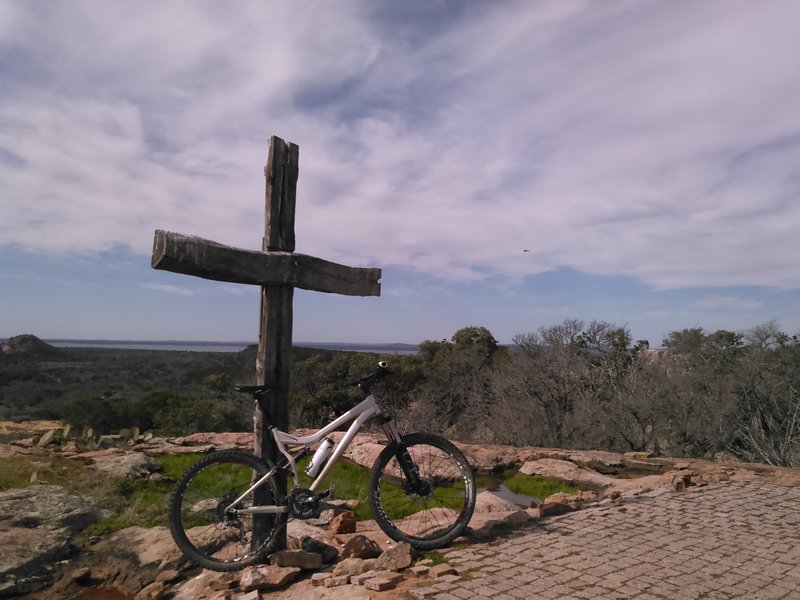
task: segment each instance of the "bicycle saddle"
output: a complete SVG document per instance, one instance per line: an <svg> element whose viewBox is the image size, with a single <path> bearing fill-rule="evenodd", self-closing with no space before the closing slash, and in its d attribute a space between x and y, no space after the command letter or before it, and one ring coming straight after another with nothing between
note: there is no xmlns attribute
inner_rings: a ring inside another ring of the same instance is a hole
<svg viewBox="0 0 800 600"><path fill-rule="evenodd" d="M238 392L247 393L253 395L262 395L270 391L272 389L264 385L245 385L237 384L233 386Z"/></svg>

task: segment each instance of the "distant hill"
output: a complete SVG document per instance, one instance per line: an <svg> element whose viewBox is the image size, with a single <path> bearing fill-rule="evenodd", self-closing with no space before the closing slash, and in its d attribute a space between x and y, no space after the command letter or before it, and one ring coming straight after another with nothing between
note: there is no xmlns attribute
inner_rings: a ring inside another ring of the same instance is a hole
<svg viewBox="0 0 800 600"><path fill-rule="evenodd" d="M26 358L40 358L55 357L60 355L61 351L31 334L22 334L10 338L0 345L0 352L9 355L25 355Z"/></svg>

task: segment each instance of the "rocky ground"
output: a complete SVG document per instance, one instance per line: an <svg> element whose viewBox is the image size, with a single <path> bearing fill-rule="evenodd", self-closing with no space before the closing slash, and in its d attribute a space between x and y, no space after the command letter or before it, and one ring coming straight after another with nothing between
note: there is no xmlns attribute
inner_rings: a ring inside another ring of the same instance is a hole
<svg viewBox="0 0 800 600"><path fill-rule="evenodd" d="M405 597L405 591L426 578L447 577L448 565L434 565L436 556L421 560L404 544L393 544L372 521L354 522L342 507L328 512L327 518L315 523L292 521L288 527L289 550L273 556L269 565L227 575L200 570L185 561L165 528L130 527L100 538L87 535L84 529L101 516L91 499L71 495L59 486L33 485L0 492L0 597L107 599L257 599L268 593L270 598L292 600L311 597L336 599ZM710 461L656 458L648 455L458 444L476 470L489 471L513 467L525 474L547 475L578 485L582 490L573 494L558 494L533 507L516 506L487 491L481 492L466 540L490 539L530 521L600 503L618 503L654 489L679 490L716 481L765 479L788 485L800 485L800 471L726 461ZM119 438L94 439L90 445L70 438L67 431L49 430L0 446L0 458L18 456L45 458L54 453L79 460L100 471L131 478L157 477L158 464L150 455L251 447L252 434L197 434L182 438L157 438L133 432ZM347 452L348 459L369 466L383 447L377 437L360 434Z"/></svg>

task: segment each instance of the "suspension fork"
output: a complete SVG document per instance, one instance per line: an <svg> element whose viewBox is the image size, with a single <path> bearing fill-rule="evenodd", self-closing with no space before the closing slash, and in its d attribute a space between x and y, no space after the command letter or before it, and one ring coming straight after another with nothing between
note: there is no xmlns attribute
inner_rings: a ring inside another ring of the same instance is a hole
<svg viewBox="0 0 800 600"><path fill-rule="evenodd" d="M391 417L385 414L381 414L377 419L388 439L390 443L396 444L395 456L405 476L408 483L408 491L422 495L427 495L429 490L420 477L419 471L418 467L410 455L405 445L402 441L402 437L393 422Z"/></svg>
<svg viewBox="0 0 800 600"><path fill-rule="evenodd" d="M403 443L398 443L395 453L395 456L408 482L406 491L412 493L422 496L427 496L430 492L430 486L420 477L419 468L410 455L406 447Z"/></svg>

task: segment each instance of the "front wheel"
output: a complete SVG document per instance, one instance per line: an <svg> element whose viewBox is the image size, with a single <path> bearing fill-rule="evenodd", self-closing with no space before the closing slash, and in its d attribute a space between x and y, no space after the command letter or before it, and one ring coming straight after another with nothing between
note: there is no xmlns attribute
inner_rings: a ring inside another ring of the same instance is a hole
<svg viewBox="0 0 800 600"><path fill-rule="evenodd" d="M257 563L266 555L274 539L273 533L280 520L275 516L262 516L256 524L262 528L263 534L253 534L254 518L251 513L236 512L257 505L274 505L278 495L274 478L270 478L253 493L245 494L252 485L268 472L267 465L255 456L233 449L212 454L190 467L178 483L170 502L170 528L174 541L187 557L204 568L219 571L235 571ZM259 496L254 503L254 495Z"/></svg>
<svg viewBox="0 0 800 600"><path fill-rule="evenodd" d="M401 443L391 442L380 454L373 467L370 482L370 502L375 520L386 534L396 541L404 541L419 549L436 549L448 544L465 531L474 510L476 490L473 472L463 454L450 442L434 434L414 433L402 437Z"/></svg>

